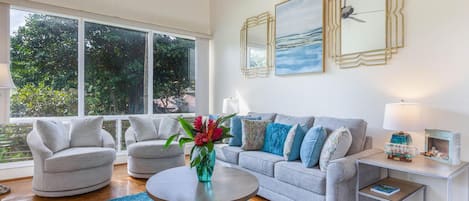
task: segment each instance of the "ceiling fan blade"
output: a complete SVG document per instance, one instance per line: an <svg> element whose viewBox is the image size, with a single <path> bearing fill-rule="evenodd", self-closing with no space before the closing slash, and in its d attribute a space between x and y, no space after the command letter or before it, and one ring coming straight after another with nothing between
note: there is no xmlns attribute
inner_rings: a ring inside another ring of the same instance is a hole
<svg viewBox="0 0 469 201"><path fill-rule="evenodd" d="M353 15L366 14L380 12L384 12L384 10L374 10L372 11L368 11L356 13L351 14Z"/></svg>
<svg viewBox="0 0 469 201"><path fill-rule="evenodd" d="M361 19L356 18L351 16L348 17L348 18L356 21L362 23L366 23L366 21Z"/></svg>

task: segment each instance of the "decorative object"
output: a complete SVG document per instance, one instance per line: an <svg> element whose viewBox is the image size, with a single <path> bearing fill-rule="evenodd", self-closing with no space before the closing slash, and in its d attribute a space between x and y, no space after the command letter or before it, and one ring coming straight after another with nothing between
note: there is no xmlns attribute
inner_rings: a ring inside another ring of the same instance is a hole
<svg viewBox="0 0 469 201"><path fill-rule="evenodd" d="M266 120L249 120L243 119L242 122L242 144L241 148L246 151L250 151L261 150L263 147L265 136L266 127L272 121Z"/></svg>
<svg viewBox="0 0 469 201"><path fill-rule="evenodd" d="M223 98L223 108L222 113L227 114L239 113L239 100L236 98L233 97Z"/></svg>
<svg viewBox="0 0 469 201"><path fill-rule="evenodd" d="M197 182L196 173L188 167L183 166L174 168L158 173L147 180L146 185L146 190L149 196L154 200L183 201L211 201L230 200L243 201L255 197L259 189L259 183L257 177L248 172L234 168L219 166L216 167L211 182Z"/></svg>
<svg viewBox="0 0 469 201"><path fill-rule="evenodd" d="M346 155L352 143L352 136L349 129L345 128L346 127L342 127L337 129L332 133L328 136L322 148L320 156L319 164L321 171L326 172L330 162L335 159L342 158Z"/></svg>
<svg viewBox="0 0 469 201"><path fill-rule="evenodd" d="M418 156L418 149L414 146L403 144L390 143L386 143L384 148L384 152L386 153L388 159L396 160L398 161L411 162L413 157L414 158L417 154Z"/></svg>
<svg viewBox="0 0 469 201"><path fill-rule="evenodd" d="M3 124L9 123L10 109L10 90L15 88L10 72L9 65L8 63L2 63L0 62L0 113L0 123Z"/></svg>
<svg viewBox="0 0 469 201"><path fill-rule="evenodd" d="M324 72L324 31L323 33L325 0L290 0L276 5L275 10L276 21L275 30L275 75L287 75L303 73L313 73Z"/></svg>
<svg viewBox="0 0 469 201"><path fill-rule="evenodd" d="M153 140L158 139L158 131L152 118L147 117L135 116L129 116L129 119L131 127L135 130L135 137L137 141Z"/></svg>
<svg viewBox="0 0 469 201"><path fill-rule="evenodd" d="M431 159L441 162L446 163L453 165L458 165L461 163L460 159L461 139L460 134L449 131L444 130L432 129L425 129L425 151L424 155Z"/></svg>
<svg viewBox="0 0 469 201"><path fill-rule="evenodd" d="M80 118L72 119L70 127L70 147L95 147L102 146L102 137L101 133L103 121L103 117L88 117L84 118Z"/></svg>
<svg viewBox="0 0 469 201"><path fill-rule="evenodd" d="M321 126L317 126L310 129L306 134L302 142L300 150L300 156L302 164L307 168L311 168L315 166L319 163L320 156L322 149L323 145L327 138L327 133L325 129Z"/></svg>
<svg viewBox="0 0 469 201"><path fill-rule="evenodd" d="M289 131L285 140L284 146L283 149L283 155L285 160L290 161L298 160L300 157L300 150L303 140L305 136L305 133L301 127L300 124L295 124Z"/></svg>
<svg viewBox="0 0 469 201"><path fill-rule="evenodd" d="M266 128L263 147L262 146L262 151L282 156L284 155L284 147L286 139L292 127L291 125L287 125L278 123L269 123Z"/></svg>
<svg viewBox="0 0 469 201"><path fill-rule="evenodd" d="M399 49L404 47L405 26L404 25L404 0L332 0L328 2L328 18L326 28L327 37L329 38L328 46L329 54L341 68L350 68L362 66L368 66L385 65Z"/></svg>
<svg viewBox="0 0 469 201"><path fill-rule="evenodd" d="M230 134L234 137L229 138L229 145L232 146L242 146L242 124L241 120L245 119L250 120L260 120L261 118L262 117L252 116L237 116L239 115L232 117L230 121L231 121L230 126Z"/></svg>
<svg viewBox="0 0 469 201"><path fill-rule="evenodd" d="M244 23L240 32L241 62L241 71L246 78L267 77L270 73L273 66L272 62L273 46L273 22L274 20L268 12L265 12L260 15L248 18Z"/></svg>
<svg viewBox="0 0 469 201"><path fill-rule="evenodd" d="M41 120L39 119L34 122L34 129L35 127L37 133L41 138L42 142L54 153L66 149L70 147L70 140L68 135L69 133L68 132L61 121L57 121Z"/></svg>
<svg viewBox="0 0 469 201"><path fill-rule="evenodd" d="M410 145L412 141L411 136L404 131L419 131L423 129L421 122L421 112L420 105L416 103L406 103L402 100L400 103L396 103L386 104L385 109L384 117L383 128L389 130L397 130L400 132L393 133L391 139L391 143L402 144Z"/></svg>
<svg viewBox="0 0 469 201"><path fill-rule="evenodd" d="M223 123L237 114L231 114L231 115L219 117L217 120L205 119L201 116L196 117L192 125L180 116L178 119L179 123L186 133L187 137L183 137L179 138L179 144L181 149L183 149L185 143L194 142L195 144L191 150L190 155L191 160L190 165L191 168L196 167L197 176L200 182L210 182L213 173L215 162L215 158L214 143L221 141L225 138L233 137L229 133L229 128L222 126ZM167 139L165 146L166 149L173 141L181 135L179 134L174 134Z"/></svg>

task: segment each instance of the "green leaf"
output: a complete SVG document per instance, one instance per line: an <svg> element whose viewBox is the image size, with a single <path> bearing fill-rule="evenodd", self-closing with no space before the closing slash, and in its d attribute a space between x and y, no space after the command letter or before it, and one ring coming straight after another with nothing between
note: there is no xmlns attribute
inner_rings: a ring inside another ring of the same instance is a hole
<svg viewBox="0 0 469 201"><path fill-rule="evenodd" d="M213 142L209 142L210 143L207 143L208 152L209 154L212 150L213 152L214 144Z"/></svg>
<svg viewBox="0 0 469 201"><path fill-rule="evenodd" d="M189 155L190 159L192 159L194 150L195 150L196 146L193 146L191 150Z"/></svg>
<svg viewBox="0 0 469 201"><path fill-rule="evenodd" d="M181 117L179 117L178 120L181 126L187 134L189 137L193 139L194 137L193 133L194 129L192 125L183 118Z"/></svg>
<svg viewBox="0 0 469 201"><path fill-rule="evenodd" d="M164 145L164 147L166 150L169 146L180 134L175 134L169 137Z"/></svg>
<svg viewBox="0 0 469 201"><path fill-rule="evenodd" d="M223 123L228 120L237 115L238 114L234 113L233 114L226 116L220 117L222 118L217 119L217 124L219 125Z"/></svg>
<svg viewBox="0 0 469 201"><path fill-rule="evenodd" d="M191 168L196 166L200 163L201 159L201 158L200 154L199 156L195 157L193 161L192 159L190 166Z"/></svg>
<svg viewBox="0 0 469 201"><path fill-rule="evenodd" d="M184 147L182 146L186 143L194 141L192 140L194 139L183 137L179 139L179 147L182 148Z"/></svg>

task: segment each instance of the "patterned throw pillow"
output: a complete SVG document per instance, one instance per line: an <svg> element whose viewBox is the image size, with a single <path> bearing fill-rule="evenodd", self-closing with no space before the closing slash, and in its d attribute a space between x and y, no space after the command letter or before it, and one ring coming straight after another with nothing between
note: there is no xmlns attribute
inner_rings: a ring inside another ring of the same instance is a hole
<svg viewBox="0 0 469 201"><path fill-rule="evenodd" d="M287 125L278 123L271 123L267 125L267 126L265 134L264 143L262 150L262 151L274 154L281 156L283 156L284 152L284 148L285 140L286 139L288 134L292 127L291 125Z"/></svg>
<svg viewBox="0 0 469 201"><path fill-rule="evenodd" d="M284 159L288 161L292 161L296 160L300 158L300 150L305 134L302 128L299 124L295 124L289 131L283 147L283 153Z"/></svg>
<svg viewBox="0 0 469 201"><path fill-rule="evenodd" d="M269 120L249 120L243 119L242 122L242 144L241 148L244 150L258 150L262 149L264 142L265 133L266 127L271 121Z"/></svg>
<svg viewBox="0 0 469 201"><path fill-rule="evenodd" d="M327 171L327 166L329 165L330 161L344 157L348 151L352 143L352 136L349 130L350 129L344 128L346 127L341 127L332 132L327 139L322 149L320 159L320 167L321 171Z"/></svg>
<svg viewBox="0 0 469 201"><path fill-rule="evenodd" d="M316 126L310 129L309 129L304 138L301 145L300 154L301 161L303 165L307 168L310 168L315 166L318 164L322 148L327 138L327 133L325 129L321 126Z"/></svg>
<svg viewBox="0 0 469 201"><path fill-rule="evenodd" d="M229 138L229 145L232 146L241 146L242 144L242 133L243 135L242 126L242 122L240 122L244 119L251 120L260 120L260 117L246 116L235 116L231 118L230 129L230 134L234 136L231 138Z"/></svg>

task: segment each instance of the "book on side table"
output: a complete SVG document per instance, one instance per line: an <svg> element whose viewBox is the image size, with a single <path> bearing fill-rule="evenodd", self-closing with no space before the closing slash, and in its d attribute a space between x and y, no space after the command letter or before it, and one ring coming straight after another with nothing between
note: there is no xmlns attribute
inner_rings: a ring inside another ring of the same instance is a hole
<svg viewBox="0 0 469 201"><path fill-rule="evenodd" d="M388 185L382 184L376 184L371 187L371 191L376 192L374 193L379 193L388 196L390 196L400 191L400 188Z"/></svg>

